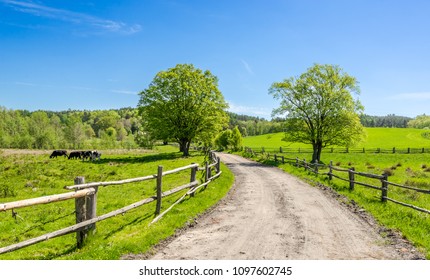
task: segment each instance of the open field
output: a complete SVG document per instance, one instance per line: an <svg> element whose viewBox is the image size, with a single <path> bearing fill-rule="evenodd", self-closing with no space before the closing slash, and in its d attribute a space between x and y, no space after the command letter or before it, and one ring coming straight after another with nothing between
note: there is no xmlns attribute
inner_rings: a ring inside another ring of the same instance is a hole
<svg viewBox="0 0 430 280"><path fill-rule="evenodd" d="M378 148L390 150L394 147L398 149L417 148L430 148L430 139L426 135L427 130L404 128L366 128L367 138L362 142L353 148L362 149L362 148L369 149L374 149ZM273 134L268 134L244 138L243 145L253 148L259 148L264 147L270 149L279 149L280 147L289 148L306 148L310 149L311 145L306 145L299 143L288 143L282 140L284 133L275 133Z"/></svg>
<svg viewBox="0 0 430 280"><path fill-rule="evenodd" d="M426 134L427 130L396 128L366 128L367 138L364 142L358 144L356 148L368 151L378 148L388 153L381 153L370 152L362 153L331 153L329 148L324 150L321 156L321 162L328 165L332 161L334 165L345 168L354 167L356 171L380 175L385 172L390 175L388 180L395 183L430 190L430 155L427 151L430 147L430 140ZM369 212L382 224L390 228L400 231L430 258L430 215L389 202L384 204L380 202L380 191L357 186L354 191L349 191L349 183L336 179L329 182L327 176L317 176L294 166L290 163L280 164L261 156L257 156L257 160L270 164L277 165L288 172L305 179L331 186L335 190ZM282 155L286 157L311 160L311 153L302 152L312 148L304 144L294 143L287 143L282 141L284 133L279 133L244 138L244 145L250 147L259 152L263 148L271 153L279 153L280 147L289 152ZM430 209L430 195L389 186L389 195L396 199L426 209ZM362 182L381 187L381 181L362 178ZM402 149L406 152L407 148L415 148L417 153L411 154L401 154L396 152ZM427 153L419 153L423 147ZM395 147L396 153L389 152ZM294 152L287 148L296 148ZM301 147L301 153L297 152ZM345 179L349 179L345 173Z"/></svg>
<svg viewBox="0 0 430 280"><path fill-rule="evenodd" d="M102 160L92 162L83 162L79 160L68 160L64 158L49 159L49 152L27 152L12 150L0 150L0 203L68 192L62 188L67 185L73 185L73 181L76 176L84 176L86 182L118 180L156 174L158 164L162 165L166 171L192 163L204 163L204 156L197 153L187 158L183 158L176 148L167 146L156 152L140 151L102 151ZM226 194L233 182L233 177L230 171L222 165L223 174L204 190L197 193L195 197L186 199L155 224L148 226L154 216L155 204L153 203L140 207L125 214L98 223L95 234L91 235L82 249L76 249L76 234L71 234L33 245L17 251L0 255L0 259L118 259L127 254L146 252L155 244L173 234L179 228L193 222L194 218L216 202ZM0 248L75 224L74 203L73 199L60 202L17 209L12 216L11 211L0 212ZM99 215L109 212L155 194L155 180L119 186L101 187L98 192L97 213ZM163 177L163 191L190 182L190 170ZM162 210L168 207L184 193L180 193L163 199ZM202 175L199 171L196 178L202 181Z"/></svg>

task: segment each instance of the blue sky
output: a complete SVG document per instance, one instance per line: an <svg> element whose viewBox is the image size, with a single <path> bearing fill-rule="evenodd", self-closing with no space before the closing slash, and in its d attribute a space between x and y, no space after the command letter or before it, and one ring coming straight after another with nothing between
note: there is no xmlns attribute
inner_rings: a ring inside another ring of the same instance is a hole
<svg viewBox="0 0 430 280"><path fill-rule="evenodd" d="M233 112L270 118L271 110L279 105L267 92L271 84L292 76L298 76L315 63L338 65L359 81L361 90L360 98L367 114L376 115L396 114L413 117L422 113L430 114L430 1L400 1L362 0L349 1L237 0L198 1L174 0L76 1L52 0L0 0L0 105L9 109L46 110L89 109L106 109L137 106L139 97L137 93L148 87L156 73L182 63L190 63L199 68L210 71L219 78L219 87Z"/></svg>

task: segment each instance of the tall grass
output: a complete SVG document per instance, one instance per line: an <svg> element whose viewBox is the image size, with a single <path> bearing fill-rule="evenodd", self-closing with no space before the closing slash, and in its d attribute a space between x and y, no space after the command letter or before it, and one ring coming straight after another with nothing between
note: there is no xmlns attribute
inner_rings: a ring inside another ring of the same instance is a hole
<svg viewBox="0 0 430 280"><path fill-rule="evenodd" d="M193 221L195 217L214 204L227 193L233 182L233 174L222 164L223 174L204 190L197 193L195 197L186 199L155 224L148 226L154 216L155 204L145 205L119 216L97 223L95 234L91 235L82 249L77 249L75 233L41 243L13 252L0 255L0 259L118 259L127 254L145 253L161 240L173 234L178 229ZM180 153L175 152L159 153L123 153L113 152L109 154L103 153L102 161L84 162L77 160L68 160L64 158L49 159L49 154L39 155L0 155L0 183L14 190L12 195L0 196L0 203L66 192L62 187L73 184L75 176L84 176L87 182L117 180L155 174L158 165L162 165L166 171L192 163L203 163L205 156L195 153L184 159ZM74 207L74 200L66 201L17 209L12 216L10 211L0 213L0 248L12 244L75 224ZM99 216L155 194L156 181L146 181L138 183L100 188L98 193L97 210ZM190 182L190 170L163 177L163 191ZM180 193L163 199L162 210L168 207L184 193ZM162 150L169 151L170 147L163 147ZM202 179L202 174L198 173L198 179Z"/></svg>

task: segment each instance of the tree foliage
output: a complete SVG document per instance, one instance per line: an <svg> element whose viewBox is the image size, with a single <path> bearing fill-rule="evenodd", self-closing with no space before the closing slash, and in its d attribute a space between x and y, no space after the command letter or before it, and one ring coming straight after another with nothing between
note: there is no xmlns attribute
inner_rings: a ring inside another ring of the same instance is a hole
<svg viewBox="0 0 430 280"><path fill-rule="evenodd" d="M275 133L284 131L283 122L285 121L281 118L275 118L270 121L263 118L251 116L236 114L237 113L228 112L229 118L229 128L232 129L237 126L239 130L243 137L259 135L271 133Z"/></svg>
<svg viewBox="0 0 430 280"><path fill-rule="evenodd" d="M280 101L280 107L274 110L273 115L281 115L286 117L286 131L285 140L291 142L299 142L312 145L313 149L312 161L320 161L321 152L324 147L335 145L344 146L351 146L359 141L365 132L360 122L359 115L364 110L359 101L354 99L352 93L359 94L359 89L356 79L346 73L338 66L316 64L297 78L291 77L281 82L274 83L269 90L270 94Z"/></svg>
<svg viewBox="0 0 430 280"><path fill-rule="evenodd" d="M430 116L424 114L418 116L414 119L409 121L408 123L408 127L412 128L425 129L430 129Z"/></svg>
<svg viewBox="0 0 430 280"><path fill-rule="evenodd" d="M140 120L136 109L130 108L124 108L116 110L73 111L73 110L57 112L39 110L34 112L19 110L11 110L0 106L0 148L43 149L54 149L58 148L71 149L84 149L127 148L138 147L134 140L136 136L141 129ZM100 137L106 135L105 130L116 137Z"/></svg>
<svg viewBox="0 0 430 280"><path fill-rule="evenodd" d="M139 110L141 114L144 128L153 138L161 140L167 140L171 139L177 142L180 146L180 150L186 156L189 152L189 148L192 141L200 141L205 143L209 143L227 123L228 119L225 109L227 108L227 104L218 88L218 79L209 71L203 71L190 64L179 64L175 67L158 73L154 78L149 87L140 93Z"/></svg>

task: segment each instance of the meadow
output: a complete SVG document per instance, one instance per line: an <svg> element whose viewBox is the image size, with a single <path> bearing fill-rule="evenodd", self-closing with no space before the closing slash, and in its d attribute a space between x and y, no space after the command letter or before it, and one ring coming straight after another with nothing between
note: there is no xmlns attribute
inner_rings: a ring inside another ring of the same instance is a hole
<svg viewBox="0 0 430 280"><path fill-rule="evenodd" d="M196 152L185 158L173 147L165 146L156 151L103 151L101 160L92 162L62 158L49 159L49 151L20 152L5 150L0 151L0 203L68 192L62 187L73 184L75 176L84 176L86 182L119 180L156 174L158 164L162 165L165 171L193 163L203 164L206 156ZM233 183L233 175L225 166L221 164L222 175L204 190L198 191L194 197L189 197L177 205L157 223L149 225L154 217L155 203L148 204L116 217L97 223L95 233L91 234L81 249L76 248L76 234L70 234L40 243L12 252L0 255L0 259L117 259L130 254L140 254L150 251L153 245L174 234L176 230L193 223L194 219L213 205L227 193ZM58 202L17 209L11 215L11 211L0 212L0 248L51 232L75 224L74 200ZM101 215L154 195L156 190L156 180L117 186L103 187L99 189L97 200L97 214ZM188 183L190 179L190 170L163 177L163 191ZM180 192L163 200L161 212L167 208L184 194ZM203 174L199 171L196 178L203 181Z"/></svg>
<svg viewBox="0 0 430 280"><path fill-rule="evenodd" d="M327 176L321 174L317 176L303 168L297 168L294 161L288 161L284 164L268 159L266 155L257 154L254 159L271 165L275 165L288 172L315 184L320 183L330 187L347 198L352 203L356 203L375 217L378 222L388 228L399 231L430 259L430 214L424 213L390 202L382 203L380 191L356 185L352 192L349 188L349 183L335 178L329 181ZM327 164L331 162L336 166L347 169L353 167L356 171L379 175L386 172L389 176L388 181L430 191L430 153L409 154L391 153L376 153L372 152L360 153L332 153L327 151L322 153L321 158L322 163ZM377 147L388 150L394 148L423 147L427 149L430 145L430 140L422 135L423 130L411 129L367 128L368 137L366 142L361 143L363 148ZM396 187L389 186L388 196L406 203L430 210L430 195ZM270 135L263 135L244 139L245 145L254 146L256 150L261 151L261 147L265 147L266 151L272 149L280 156L279 147L287 147L286 143L281 143L282 133ZM287 158L293 158L305 159L309 162L312 155L308 153L289 152L282 154ZM356 180L379 187L381 187L381 181L357 176ZM348 173L336 174L348 180ZM297 148L310 148L299 144L293 144ZM328 168L319 171L328 172ZM249 153L244 155L250 157Z"/></svg>
<svg viewBox="0 0 430 280"><path fill-rule="evenodd" d="M429 135L427 130L408 128L365 128L366 136L364 140L356 145L355 149L360 149L364 148L367 150L379 148L388 150L394 147L398 149L417 148L430 148L430 138L425 136ZM284 133L280 133L268 134L249 137L245 137L243 142L244 146L255 148L279 149L280 147L289 148L297 148L310 149L312 146L299 143L288 143L282 140Z"/></svg>

